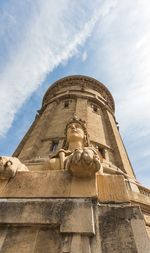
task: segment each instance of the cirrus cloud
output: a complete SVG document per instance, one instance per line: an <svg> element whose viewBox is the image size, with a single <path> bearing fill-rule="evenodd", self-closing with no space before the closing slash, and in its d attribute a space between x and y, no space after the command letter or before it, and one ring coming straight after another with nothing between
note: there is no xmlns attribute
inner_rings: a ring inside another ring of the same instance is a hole
<svg viewBox="0 0 150 253"><path fill-rule="evenodd" d="M44 2L40 0L24 2L20 1L18 6L18 1L14 0L8 6L5 2L1 9L1 31L0 38L2 38L1 43L1 53L2 57L0 63L0 77L1 89L2 91L0 95L0 135L4 135L10 127L13 121L16 112L30 95L35 91L42 82L48 73L50 72L59 65L77 53L79 46L83 45L92 32L95 25L101 16L106 16L115 1L111 1L100 8L100 1L92 2L88 4L84 0L77 4L76 1L63 0L55 1L45 0Z"/></svg>

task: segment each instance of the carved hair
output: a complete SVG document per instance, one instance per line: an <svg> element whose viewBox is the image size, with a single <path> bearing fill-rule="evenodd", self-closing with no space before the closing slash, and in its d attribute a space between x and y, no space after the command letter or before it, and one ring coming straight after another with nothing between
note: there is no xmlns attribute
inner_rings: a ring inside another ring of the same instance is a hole
<svg viewBox="0 0 150 253"><path fill-rule="evenodd" d="M87 123L83 120L79 118L75 115L74 117L70 119L71 120L67 123L64 133L65 133L65 137L63 145L63 148L66 149L68 148L67 137L67 132L69 125L73 123L77 123L80 124L82 129L83 129L85 137L84 144L85 147L92 146L90 145L89 136L87 132L86 124Z"/></svg>

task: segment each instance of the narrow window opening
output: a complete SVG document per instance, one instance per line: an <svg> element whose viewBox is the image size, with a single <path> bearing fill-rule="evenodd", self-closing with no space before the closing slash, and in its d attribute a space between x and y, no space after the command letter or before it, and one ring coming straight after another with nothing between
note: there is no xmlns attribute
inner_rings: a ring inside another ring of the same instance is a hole
<svg viewBox="0 0 150 253"><path fill-rule="evenodd" d="M93 112L99 114L99 109L97 105L95 104L90 105L92 106Z"/></svg>
<svg viewBox="0 0 150 253"><path fill-rule="evenodd" d="M97 113L98 111L97 105L96 107L94 104L93 109L93 111Z"/></svg>
<svg viewBox="0 0 150 253"><path fill-rule="evenodd" d="M98 151L100 155L103 159L106 159L105 150L106 149L99 146L100 145L95 145L95 147Z"/></svg>
<svg viewBox="0 0 150 253"><path fill-rule="evenodd" d="M106 159L105 158L105 149L100 147L98 147L98 150L102 156L102 158Z"/></svg>
<svg viewBox="0 0 150 253"><path fill-rule="evenodd" d="M68 109L70 105L72 101L73 100L68 99L68 100L63 101L63 107L67 109L67 107Z"/></svg>
<svg viewBox="0 0 150 253"><path fill-rule="evenodd" d="M69 102L67 100L64 104L64 108L68 108L69 106Z"/></svg>
<svg viewBox="0 0 150 253"><path fill-rule="evenodd" d="M53 140L50 147L50 152L55 152L57 149L59 142L60 141L54 140Z"/></svg>

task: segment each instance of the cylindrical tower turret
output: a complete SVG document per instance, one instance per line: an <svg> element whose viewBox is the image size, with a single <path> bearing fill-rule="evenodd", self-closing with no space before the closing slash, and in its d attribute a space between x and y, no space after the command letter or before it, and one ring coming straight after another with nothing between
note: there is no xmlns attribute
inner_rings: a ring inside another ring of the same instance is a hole
<svg viewBox="0 0 150 253"><path fill-rule="evenodd" d="M106 87L98 81L90 77L77 75L78 76L72 76L66 77L57 81L49 88L44 96L42 106L31 127L19 145L14 154L16 156L23 161L29 160L40 157L48 157L49 154L57 151L62 147L64 138L64 130L67 123L71 117L76 114L80 118L86 121L91 143L100 151L104 161L113 164L132 177L135 177L123 143L118 130L114 114L115 108L113 97Z"/></svg>

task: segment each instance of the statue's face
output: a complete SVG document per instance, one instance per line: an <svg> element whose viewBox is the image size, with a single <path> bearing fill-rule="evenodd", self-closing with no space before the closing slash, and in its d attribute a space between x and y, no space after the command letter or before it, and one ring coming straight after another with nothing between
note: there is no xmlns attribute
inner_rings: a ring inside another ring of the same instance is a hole
<svg viewBox="0 0 150 253"><path fill-rule="evenodd" d="M69 125L67 129L67 140L68 142L73 141L82 141L84 140L84 136L85 136L84 132L80 124L75 122L70 124Z"/></svg>

